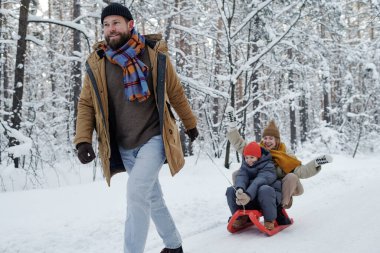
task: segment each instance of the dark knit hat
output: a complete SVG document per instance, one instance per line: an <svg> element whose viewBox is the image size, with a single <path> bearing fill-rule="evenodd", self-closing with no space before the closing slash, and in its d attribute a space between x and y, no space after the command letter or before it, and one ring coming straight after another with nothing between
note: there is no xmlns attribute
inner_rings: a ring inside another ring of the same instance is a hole
<svg viewBox="0 0 380 253"><path fill-rule="evenodd" d="M248 155L253 156L259 159L261 156L262 155L261 148L258 143L254 142L250 142L245 146L243 151L243 155L246 156Z"/></svg>
<svg viewBox="0 0 380 253"><path fill-rule="evenodd" d="M280 134L278 128L275 123L274 120L271 120L267 126L264 130L262 134L262 137L268 136L272 136L278 138L280 138Z"/></svg>
<svg viewBox="0 0 380 253"><path fill-rule="evenodd" d="M112 3L110 4L104 8L101 14L101 22L103 25L104 18L111 15L116 15L121 16L129 20L133 20L133 18L128 8L118 3Z"/></svg>

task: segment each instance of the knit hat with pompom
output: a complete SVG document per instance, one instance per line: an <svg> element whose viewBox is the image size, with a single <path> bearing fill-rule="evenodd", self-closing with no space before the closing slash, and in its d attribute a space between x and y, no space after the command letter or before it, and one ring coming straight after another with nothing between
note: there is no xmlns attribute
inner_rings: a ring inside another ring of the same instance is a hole
<svg viewBox="0 0 380 253"><path fill-rule="evenodd" d="M280 135L279 130L274 121L275 120L271 120L268 124L267 126L264 130L262 134L262 137L268 136L272 136L278 138L280 138Z"/></svg>

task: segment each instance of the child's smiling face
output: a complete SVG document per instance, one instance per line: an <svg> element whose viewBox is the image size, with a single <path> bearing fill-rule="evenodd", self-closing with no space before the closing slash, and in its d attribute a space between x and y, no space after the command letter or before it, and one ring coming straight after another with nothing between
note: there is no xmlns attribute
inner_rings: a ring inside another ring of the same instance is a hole
<svg viewBox="0 0 380 253"><path fill-rule="evenodd" d="M249 155L247 155L243 158L245 158L245 162L250 166L252 166L258 159L257 157Z"/></svg>
<svg viewBox="0 0 380 253"><path fill-rule="evenodd" d="M275 148L276 146L276 138L273 136L264 136L262 140L264 145L266 149L270 150Z"/></svg>

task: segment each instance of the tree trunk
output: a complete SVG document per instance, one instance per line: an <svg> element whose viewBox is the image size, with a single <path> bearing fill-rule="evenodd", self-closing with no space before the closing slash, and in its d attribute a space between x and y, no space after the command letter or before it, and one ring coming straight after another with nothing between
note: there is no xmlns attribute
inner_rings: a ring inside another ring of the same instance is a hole
<svg viewBox="0 0 380 253"><path fill-rule="evenodd" d="M53 95L53 104L52 102L53 108L55 107L55 103L54 99L55 99L56 88L55 79L55 74L54 65L55 64L50 64L50 73L49 78ZM51 23L49 23L49 45L53 46L53 28ZM48 3L48 15L49 19L52 19L52 15L53 5L52 1L54 0L49 0ZM52 63L54 63L55 59L54 58L54 53L51 51L48 52L49 59L50 59ZM55 114L53 111L53 119L55 118Z"/></svg>
<svg viewBox="0 0 380 253"><path fill-rule="evenodd" d="M290 109L289 113L290 117L290 141L292 149L295 150L296 148L297 142L296 123L296 115L294 103L294 99L291 99L290 102ZM292 91L294 90L294 83L293 76L294 74L292 69L290 70L289 71L289 75L288 80L289 86L289 90ZM292 49L288 49L288 57L289 61L291 61L293 57L292 53L293 55Z"/></svg>
<svg viewBox="0 0 380 253"><path fill-rule="evenodd" d="M171 28L173 21L173 16L175 15L170 15L170 16L167 21L166 26L164 33L164 40L168 42L170 38ZM175 9L178 10L179 1L181 0L175 0ZM167 8L171 8L172 7L167 6ZM164 3L164 7L166 4L167 3Z"/></svg>
<svg viewBox="0 0 380 253"><path fill-rule="evenodd" d="M2 66L0 63L0 94L0 98L5 98L5 91L4 86L6 85L3 85L3 89L2 89L1 88L3 81L5 67L4 69L4 65L5 66L4 62ZM0 40L4 39L3 38L3 32L2 34L3 28L3 15L0 11ZM5 48L5 44L1 43L0 44L0 59L4 59L4 53L6 52ZM1 110L5 111L5 103L4 99L0 99L4 102L0 102L0 112L3 111ZM2 148L0 148L0 164L2 164ZM2 1L0 0L0 9L2 9ZM0 134L0 141L2 141L2 137ZM1 117L1 113L0 113L0 117ZM1 92L2 90L3 90L3 92Z"/></svg>
<svg viewBox="0 0 380 253"><path fill-rule="evenodd" d="M18 34L19 38L17 42L17 48L15 70L14 92L13 97L12 106L11 127L17 130L21 129L20 128L21 120L21 115L23 95L24 81L24 76L26 52L26 45L27 23L30 0L21 0L19 23ZM19 145L19 142L16 138L12 137L10 139L10 147ZM13 157L15 168L19 168L19 157Z"/></svg>
<svg viewBox="0 0 380 253"><path fill-rule="evenodd" d="M253 120L254 128L253 128L255 139L258 143L260 141L262 137L261 134L261 125L260 112L255 112L253 116ZM257 74L258 73L253 73L251 77L253 86L252 87L252 94L256 95L258 93L259 89L259 84L257 80L258 79ZM258 106L259 108L259 101L260 100L256 99L253 102L253 110L255 110Z"/></svg>
<svg viewBox="0 0 380 253"><path fill-rule="evenodd" d="M323 113L322 118L328 123L330 123L329 108L329 97L327 89L328 78L325 72L328 71L324 65L322 71L322 76L323 94ZM326 29L325 25L321 24L321 38L324 39L326 38Z"/></svg>
<svg viewBox="0 0 380 253"><path fill-rule="evenodd" d="M1 89L3 81L3 72L4 68L2 67L4 66L0 61L0 98L4 96L2 91L4 91L4 89ZM1 11L0 12L0 40L4 39L3 38L3 15ZM6 44L0 43L0 59L4 59L5 45ZM0 102L0 111L4 110L3 109L3 104L4 103ZM2 0L0 0L0 9L2 9ZM1 156L0 158L1 160Z"/></svg>
<svg viewBox="0 0 380 253"><path fill-rule="evenodd" d="M9 119L9 112L11 111L10 104L10 100L11 96L10 92L9 69L9 65L10 61L8 51L8 44L4 43L0 43L0 59L4 59L0 70L0 85L2 82L3 90L3 98L0 103L0 108L5 112L3 117L4 121L8 121ZM3 32L3 28L6 27L7 21L7 19L5 15L3 15L0 11L0 39L9 39L9 37L8 33ZM0 4L1 8L6 9L7 9L7 3L2 4L0 0Z"/></svg>
<svg viewBox="0 0 380 253"><path fill-rule="evenodd" d="M215 61L214 76L218 76L221 72L222 67L221 64L223 53L221 43L220 43L222 39L222 32L221 32L223 25L223 23L221 18L219 18L217 24L217 28L219 32L217 34L217 39L215 45ZM214 136L220 136L216 132L219 130L215 127L215 122L219 121L218 120L217 113L219 109L219 99L217 98L213 98L212 101L212 125L211 130L212 129L211 135ZM225 161L225 167L228 168L229 164L229 156L230 144L228 141L227 143ZM218 146L217 142L213 139L212 140L213 144L214 156L217 157L219 156ZM220 84L218 80L213 78L214 84L215 91L220 89ZM234 106L234 102L232 99L230 102L230 106ZM234 88L231 88L231 93L233 89Z"/></svg>
<svg viewBox="0 0 380 253"><path fill-rule="evenodd" d="M307 138L308 126L308 104L306 98L305 92L303 89L302 93L303 93L301 98L300 101L300 116L301 134L300 132L301 138L301 143L303 143L305 142Z"/></svg>
<svg viewBox="0 0 380 253"><path fill-rule="evenodd" d="M71 73L72 79L73 90L74 112L74 131L75 131L77 111L77 107L79 99L81 84L82 79L81 70L81 63L79 59L73 62L72 75ZM81 51L81 46L80 31L76 29L74 29L73 44L73 52L77 53L78 54L78 56ZM74 10L73 15L73 19L75 19L80 16L80 0L73 0L73 8Z"/></svg>
<svg viewBox="0 0 380 253"><path fill-rule="evenodd" d="M227 38L227 46L228 66L229 68L228 72L231 77L233 73L233 67L234 63L232 55L232 49L231 40ZM231 91L230 104L233 108L235 105L235 84L231 79L230 81L230 89ZM230 150L230 143L231 142L227 141L226 151L224 164L225 168L229 168L230 164L229 160ZM227 36L229 36L231 29L232 19L233 15L227 19L228 31ZM216 119L217 119L218 111L219 108L218 103L214 103L214 114ZM214 118L214 123L216 123L215 119ZM217 100L216 97L215 100ZM234 11L233 9L232 12Z"/></svg>
<svg viewBox="0 0 380 253"><path fill-rule="evenodd" d="M323 120L327 121L326 122L326 123L330 123L329 103L329 94L327 86L328 80L329 79L325 76L323 76L323 81L322 79L323 87Z"/></svg>
<svg viewBox="0 0 380 253"><path fill-rule="evenodd" d="M258 53L258 48L256 43L260 40L261 36L262 36L259 31L261 31L264 24L260 18L259 16L255 18L254 25L254 37L253 50L252 50L254 55ZM253 131L254 131L255 140L259 142L262 138L261 133L261 125L260 112L255 112L253 116L254 127ZM251 77L251 82L253 86L252 89L252 93L255 97L259 91L259 87L258 78L257 72L254 72ZM253 102L253 109L255 110L259 105L259 101L260 100L256 99ZM256 66L252 66L253 69Z"/></svg>
<svg viewBox="0 0 380 253"><path fill-rule="evenodd" d="M185 55L191 55L191 46L187 42L186 33L182 31L177 31L176 34L176 41L175 39L176 48ZM185 133L187 131L181 123L180 130L180 138L183 152L185 156L189 156L193 155L193 150L191 141L187 137ZM177 51L175 56L177 72L181 74L187 76L191 76L191 73L188 73L186 67L186 60L181 53ZM174 7L176 12L177 10L180 14L179 10L187 8L187 2L182 0L176 0ZM178 17L178 22L181 26L188 27L191 26L186 19L184 19L182 13ZM188 88L184 88L186 96L190 99L190 92ZM168 36L170 33L168 30Z"/></svg>

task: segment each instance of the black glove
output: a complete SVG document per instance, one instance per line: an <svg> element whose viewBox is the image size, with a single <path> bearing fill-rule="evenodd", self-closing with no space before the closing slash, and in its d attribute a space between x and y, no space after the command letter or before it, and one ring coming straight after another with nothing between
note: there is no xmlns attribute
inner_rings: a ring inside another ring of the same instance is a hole
<svg viewBox="0 0 380 253"><path fill-rule="evenodd" d="M187 131L185 133L187 134L191 141L192 142L198 137L199 133L196 127L193 128L189 130L185 130Z"/></svg>
<svg viewBox="0 0 380 253"><path fill-rule="evenodd" d="M91 144L86 142L82 142L77 145L78 155L78 157L80 161L82 164L86 164L90 162L95 159L95 154Z"/></svg>

